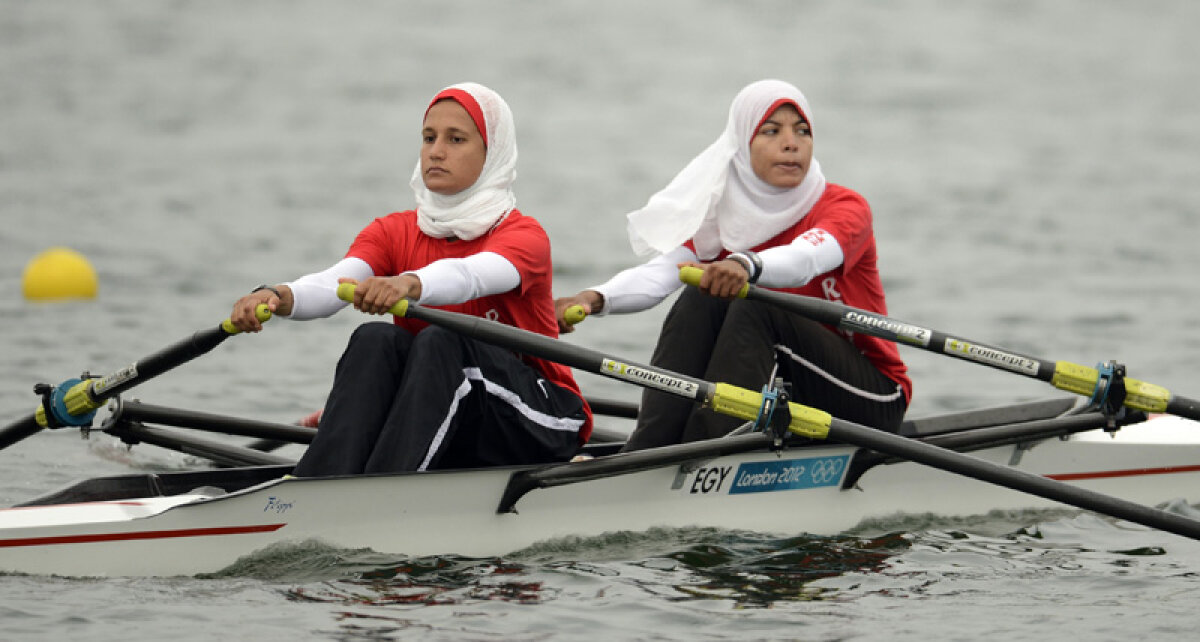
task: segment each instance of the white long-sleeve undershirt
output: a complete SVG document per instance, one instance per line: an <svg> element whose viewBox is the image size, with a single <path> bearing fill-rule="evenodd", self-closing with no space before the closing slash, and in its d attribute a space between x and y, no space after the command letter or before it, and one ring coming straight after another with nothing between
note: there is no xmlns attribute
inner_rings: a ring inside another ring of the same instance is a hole
<svg viewBox="0 0 1200 642"><path fill-rule="evenodd" d="M370 266L362 259L347 257L325 270L305 275L290 282L285 282L292 292L293 302L291 313L286 317L295 320L307 320L328 317L349 304L337 297L336 291L339 278L350 278L361 281L374 275Z"/></svg>
<svg viewBox="0 0 1200 642"><path fill-rule="evenodd" d="M756 284L768 288L794 288L803 286L817 276L837 268L843 263L844 255L840 245L832 235L818 228L815 228L786 245L769 248L757 253L764 266ZM818 239L816 245L812 241L813 237Z"/></svg>
<svg viewBox="0 0 1200 642"><path fill-rule="evenodd" d="M619 272L603 284L590 288L602 295L604 302L600 311L593 311L594 315L633 313L653 307L675 291L682 285L678 278L677 264L685 262L699 262L698 256L684 245L642 264ZM786 245L769 248L757 254L764 265L757 284L771 288L790 288L803 286L816 276L832 270L842 264L844 257L841 247L831 234L819 230L819 234L802 235ZM811 241L814 237L819 238L816 245Z"/></svg>
<svg viewBox="0 0 1200 642"><path fill-rule="evenodd" d="M429 305L443 305L461 303L481 297L506 292L520 286L520 275L514 264L495 252L482 252L459 259L441 259L413 272L421 281L423 290L417 303Z"/></svg>
<svg viewBox="0 0 1200 642"><path fill-rule="evenodd" d="M415 271L405 272L416 275L421 281L422 293L417 303L429 305L442 305L460 303L480 297L508 291L520 285L520 276L515 266L501 255L491 252L484 252L459 259L442 259ZM372 268L364 260L354 257L347 257L325 270L306 275L285 284L292 290L293 308L288 318L300 320L328 317L349 304L338 298L336 292L339 278L350 278L361 281L374 275Z"/></svg>
<svg viewBox="0 0 1200 642"><path fill-rule="evenodd" d="M647 262L620 272L601 285L589 288L601 294L603 298L601 311L592 311L596 315L631 313L647 309L659 303L682 285L678 277L677 264L683 262L697 262L699 257L685 246L680 246Z"/></svg>

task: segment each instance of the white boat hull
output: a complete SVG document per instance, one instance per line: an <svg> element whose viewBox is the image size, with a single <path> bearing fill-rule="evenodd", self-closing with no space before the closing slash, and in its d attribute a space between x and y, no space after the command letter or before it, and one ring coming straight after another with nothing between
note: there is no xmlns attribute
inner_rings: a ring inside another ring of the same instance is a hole
<svg viewBox="0 0 1200 642"><path fill-rule="evenodd" d="M438 472L322 479L280 479L223 496L193 495L0 509L0 571L81 576L168 576L215 572L271 544L317 540L333 546L412 555L455 554L470 556L503 555L547 539L664 527L713 527L783 534L837 535L868 519L904 513L968 516L999 509L1062 507L1055 502L910 462L874 466L848 491L840 486L855 447L825 445L720 457L684 468L677 465L531 491L516 503L516 512L496 512L513 469ZM975 457L1008 466L1019 452L1018 469L1061 479L1100 492L1145 505L1200 497L1200 425L1168 416L1122 428L1115 438L1098 431L1038 442L1029 449L1007 445L972 453Z"/></svg>

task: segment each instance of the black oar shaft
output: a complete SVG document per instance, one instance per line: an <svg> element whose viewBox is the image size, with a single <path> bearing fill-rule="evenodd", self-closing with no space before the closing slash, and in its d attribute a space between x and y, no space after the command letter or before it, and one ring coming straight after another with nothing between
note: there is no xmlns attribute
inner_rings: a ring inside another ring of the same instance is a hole
<svg viewBox="0 0 1200 642"><path fill-rule="evenodd" d="M751 287L746 290L745 299L763 301L813 320L850 332L860 333L1000 369L1049 382L1055 374L1055 364L1039 358L992 346L870 312L850 307L839 303L773 291L757 287Z"/></svg>
<svg viewBox="0 0 1200 642"><path fill-rule="evenodd" d="M208 352L232 335L221 326L199 331L122 369L94 381L88 394L96 401L103 401Z"/></svg>
<svg viewBox="0 0 1200 642"><path fill-rule="evenodd" d="M751 300L762 301L844 331L859 333L953 357L1050 383L1058 389L1089 397L1095 395L1101 386L1102 373L1097 369L1065 361L1053 361L990 345L830 301L770 290L747 284L739 295ZM1178 397L1165 388L1132 378L1124 378L1125 394L1123 406L1147 412L1164 412L1200 421L1200 402ZM697 268L685 267L680 270L680 280L693 286L699 283L702 271Z"/></svg>
<svg viewBox="0 0 1200 642"><path fill-rule="evenodd" d="M607 399L592 397L585 397L588 404L592 409L594 414L620 418L633 419L637 419L640 409L639 404L632 402L611 399Z"/></svg>
<svg viewBox="0 0 1200 642"><path fill-rule="evenodd" d="M1173 415L1198 420L1200 420L1200 401L1187 398L1172 394L1166 406L1166 412Z"/></svg>
<svg viewBox="0 0 1200 642"><path fill-rule="evenodd" d="M18 442L40 431L43 428L37 423L35 415L31 414L11 423L0 431L0 450Z"/></svg>
<svg viewBox="0 0 1200 642"><path fill-rule="evenodd" d="M188 337L104 377L80 382L67 391L63 401L70 414L75 417L81 417L99 408L104 401L130 388L191 360L209 351L229 337L240 332L227 318L223 323L213 328L199 331ZM42 428L52 425L43 408L39 408L36 412L17 420L0 430L0 450L38 432ZM266 322L272 315L265 305L259 305L255 313L259 321Z"/></svg>
<svg viewBox="0 0 1200 642"><path fill-rule="evenodd" d="M115 396L128 389L207 352L227 338L232 335L221 326L196 332L191 336L101 378L81 382L67 394L66 404L80 415L96 409L106 400ZM14 422L0 431L0 449L10 446L36 433L46 426L47 419L44 411L40 410Z"/></svg>
<svg viewBox="0 0 1200 642"><path fill-rule="evenodd" d="M830 438L889 454L950 472L1021 491L1065 504L1111 516L1194 539L1200 540L1200 521L1061 482L1042 476L1007 467L910 439L840 420L834 419L829 434Z"/></svg>

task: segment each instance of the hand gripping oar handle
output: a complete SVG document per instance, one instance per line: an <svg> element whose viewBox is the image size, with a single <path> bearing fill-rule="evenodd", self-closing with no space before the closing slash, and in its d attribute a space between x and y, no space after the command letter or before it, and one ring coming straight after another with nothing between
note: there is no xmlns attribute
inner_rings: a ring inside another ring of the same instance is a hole
<svg viewBox="0 0 1200 642"><path fill-rule="evenodd" d="M1200 540L1200 521L1091 491L1042 476L1014 469L928 444L839 419L819 410L789 402L792 419L788 430L806 437L833 440L870 449L1084 509ZM529 355L690 399L707 405L717 412L747 420L754 420L761 405L761 394L726 384L717 384L616 358L576 345L486 319L417 305L402 299L389 310L394 315L415 318L479 340ZM337 291L340 299L353 301L354 284L340 284Z"/></svg>
<svg viewBox="0 0 1200 642"><path fill-rule="evenodd" d="M37 390L43 393L43 403L35 412L0 429L0 449L7 447L47 427L80 426L89 424L96 411L108 399L128 389L204 354L229 337L240 332L229 318L216 327L196 332L191 336L103 377L83 379L70 379L55 387L39 385ZM263 323L271 318L271 311L263 304L256 307L256 316Z"/></svg>
<svg viewBox="0 0 1200 642"><path fill-rule="evenodd" d="M844 330L868 335L992 367L1047 382L1059 389L1092 398L1108 384L1098 369L1063 361L1051 361L992 346L830 301L770 290L747 283L739 293L739 297L768 303L818 322ZM1163 412L1200 421L1200 402L1175 395L1163 387L1131 378L1124 378L1125 394L1123 406L1148 412ZM703 271L697 268L685 267L680 269L680 281L690 285L698 285Z"/></svg>
<svg viewBox="0 0 1200 642"><path fill-rule="evenodd" d="M581 322L586 318L587 314L581 305L576 304L569 307L564 311L564 321L570 325L576 325Z"/></svg>
<svg viewBox="0 0 1200 642"><path fill-rule="evenodd" d="M393 315L418 319L479 340L611 378L658 390L693 400L720 413L746 420L754 420L762 406L762 394L727 384L708 382L647 365L611 357L590 349L482 318L421 306L403 298L388 311ZM815 438L824 438L828 430L830 414L791 403L792 420L789 429L796 433ZM343 283L338 286L337 293L342 300L353 301L355 284Z"/></svg>

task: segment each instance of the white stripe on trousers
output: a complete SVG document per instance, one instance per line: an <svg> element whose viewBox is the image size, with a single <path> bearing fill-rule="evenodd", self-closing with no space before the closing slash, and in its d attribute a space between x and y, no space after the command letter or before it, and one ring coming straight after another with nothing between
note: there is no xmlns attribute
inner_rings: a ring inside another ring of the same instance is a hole
<svg viewBox="0 0 1200 642"><path fill-rule="evenodd" d="M446 416L440 424L428 451L418 470L425 472L446 438L450 423L456 415L459 403L471 392L471 380L483 382L485 391L508 404L533 423L547 429L577 433L584 424L584 420L555 417L539 411L529 406L514 392L484 377L480 368L463 368L464 379L455 392Z"/></svg>

